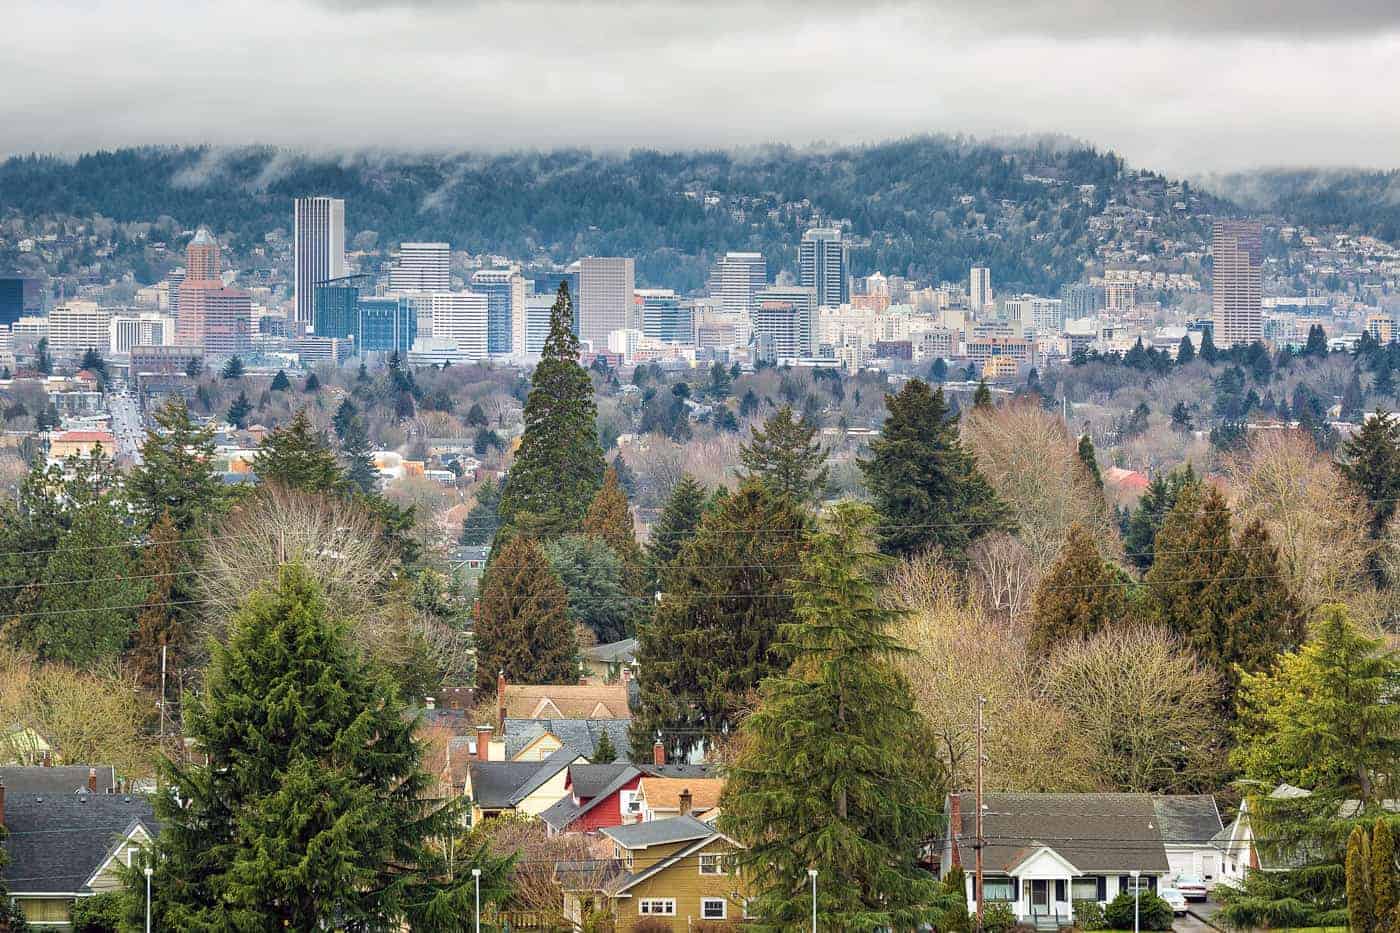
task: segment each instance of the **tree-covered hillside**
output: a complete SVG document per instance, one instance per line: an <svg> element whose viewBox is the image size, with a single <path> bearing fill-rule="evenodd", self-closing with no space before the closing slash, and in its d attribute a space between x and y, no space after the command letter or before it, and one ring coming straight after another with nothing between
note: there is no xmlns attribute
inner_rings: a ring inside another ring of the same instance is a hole
<svg viewBox="0 0 1400 933"><path fill-rule="evenodd" d="M1346 232L1372 235L1392 242L1400 238L1400 171L1297 169L1271 169L1212 178L1206 183L1209 188L1223 192L1250 209L1278 213L1294 222L1317 227L1334 227Z"/></svg>
<svg viewBox="0 0 1400 933"><path fill-rule="evenodd" d="M1183 189L1147 173L1126 172L1117 155L1063 144L1005 148L946 137L921 137L871 146L798 150L780 147L744 152L664 153L639 149L622 156L569 150L545 153L420 155L373 153L314 155L269 148L145 148L96 153L75 158L20 156L0 164L0 219L99 216L121 223L153 222L166 215L186 230L205 223L239 254L258 244L270 230L289 231L293 196L323 194L347 198L347 239L370 230L381 248L405 240L447 239L457 248L533 261L565 262L586 254L636 256L639 283L698 289L716 253L734 249L761 249L769 258L770 272L793 271L802 230L815 223L848 220L854 237L854 269L960 281L972 264L989 263L997 270L999 288L1047 291L1079 276L1093 252L1094 235L1086 221L1114 198L1127 205L1145 198L1155 207L1182 197ZM1164 235L1198 236L1217 202L1185 187L1189 209L1175 213Z"/></svg>

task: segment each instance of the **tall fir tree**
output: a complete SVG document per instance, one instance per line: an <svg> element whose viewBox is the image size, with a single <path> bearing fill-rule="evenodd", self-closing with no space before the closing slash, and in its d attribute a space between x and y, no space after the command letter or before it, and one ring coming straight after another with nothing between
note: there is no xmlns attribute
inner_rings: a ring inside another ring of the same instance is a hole
<svg viewBox="0 0 1400 933"><path fill-rule="evenodd" d="M332 418L332 428L337 438L343 441L353 421L358 416L359 411L349 396L341 400Z"/></svg>
<svg viewBox="0 0 1400 933"><path fill-rule="evenodd" d="M1194 345L1188 335L1183 335L1178 347L1176 362L1180 365L1186 365L1194 361L1196 357L1196 350Z"/></svg>
<svg viewBox="0 0 1400 933"><path fill-rule="evenodd" d="M241 430L248 426L248 418L253 410L252 404L244 391L240 391L238 395L230 405L227 414L227 420L234 427Z"/></svg>
<svg viewBox="0 0 1400 933"><path fill-rule="evenodd" d="M246 369L241 357L235 355L230 357L221 371L221 377L226 380L234 380L242 378L244 376Z"/></svg>
<svg viewBox="0 0 1400 933"><path fill-rule="evenodd" d="M647 601L628 590L626 566L612 548L600 538L586 534L570 534L549 543L544 549L550 565L567 592L567 609L570 620L588 628L599 643L608 644L632 636L635 631L635 620L647 606Z"/></svg>
<svg viewBox="0 0 1400 933"><path fill-rule="evenodd" d="M826 486L828 471L825 465L826 451L816 440L817 426L797 417L789 406L783 406L767 419L762 428L753 427L750 442L740 448L740 460L745 470L744 479L755 479L766 484L775 492L796 502L810 505L819 502Z"/></svg>
<svg viewBox="0 0 1400 933"><path fill-rule="evenodd" d="M1220 352L1214 343L1212 329L1208 327L1203 330L1201 344L1198 355L1207 364L1214 365L1218 360L1220 356Z"/></svg>
<svg viewBox="0 0 1400 933"><path fill-rule="evenodd" d="M1325 357L1328 353L1328 347L1326 333L1320 324L1314 324L1310 326L1304 350L1302 355Z"/></svg>
<svg viewBox="0 0 1400 933"><path fill-rule="evenodd" d="M351 418L341 438L341 450L344 461L344 472L348 481L363 494L372 495L377 492L379 475L372 456L372 449L363 417L357 415Z"/></svg>
<svg viewBox="0 0 1400 933"><path fill-rule="evenodd" d="M162 830L151 857L153 914L158 928L196 931L348 928L458 930L474 907L473 867L480 869L483 898L489 903L503 899L512 860L491 857L484 848L455 850L444 843L460 830L463 803L434 798L434 778L421 767L423 748L414 735L418 726L385 673L358 656L344 623L334 619L323 595L302 567L283 567L276 584L258 591L235 617L228 645L214 644L204 690L187 706L185 727L201 751L202 764L161 763L163 791L155 799ZM134 871L128 883L138 889L144 880Z"/></svg>
<svg viewBox="0 0 1400 933"><path fill-rule="evenodd" d="M1199 481L1191 464L1166 474L1159 474L1153 478L1129 517L1124 530L1124 541L1127 559L1142 571L1151 567L1155 556L1155 543L1158 532L1184 489L1196 486Z"/></svg>
<svg viewBox="0 0 1400 933"><path fill-rule="evenodd" d="M1370 876L1373 909L1379 927L1391 933L1400 929L1400 879L1396 862L1395 839L1391 821L1383 817L1378 817L1374 824L1370 847L1371 855Z"/></svg>
<svg viewBox="0 0 1400 933"><path fill-rule="evenodd" d="M659 590L665 570L676 558L683 546L694 536L706 505L706 489L687 472L677 482L651 531L647 545L647 555L653 589Z"/></svg>
<svg viewBox="0 0 1400 933"><path fill-rule="evenodd" d="M613 743L610 734L603 730L596 744L591 759L592 764L607 764L615 762L618 757L618 752Z"/></svg>
<svg viewBox="0 0 1400 933"><path fill-rule="evenodd" d="M1104 485L1102 475L1098 464L1096 452L1090 435L1086 433L1080 436L1077 448L1078 457L1096 486L1102 491Z"/></svg>
<svg viewBox="0 0 1400 933"><path fill-rule="evenodd" d="M806 513L795 501L751 480L704 515L693 538L684 544L662 579L663 596L652 618L638 625L639 707L634 713L631 735L634 754L645 758L659 732L671 758L681 761L700 737L726 734L735 726L758 682L785 667L775 643L778 626L791 616L790 578L802 551Z"/></svg>
<svg viewBox="0 0 1400 933"><path fill-rule="evenodd" d="M941 388L931 391L928 384L916 379L908 381L897 395L886 395L888 414L880 438L871 443L871 459L858 461L881 519L878 536L882 550L890 554L909 555L937 546L955 558L961 557L976 539L990 532L1015 528L1010 511L978 470L973 455L964 448L958 435L957 416L949 411Z"/></svg>
<svg viewBox="0 0 1400 933"><path fill-rule="evenodd" d="M550 328L540 360L532 376L531 389L524 408L524 433L504 490L500 510L503 525L519 525L523 531L545 540L577 530L604 477L604 458L598 440L592 382L586 370L578 364L579 344L572 328L572 304L566 283L561 285L552 309Z"/></svg>
<svg viewBox="0 0 1400 933"><path fill-rule="evenodd" d="M291 386L290 381L284 369L279 369L275 375L269 386L269 390L275 392L285 392L290 390Z"/></svg>
<svg viewBox="0 0 1400 933"><path fill-rule="evenodd" d="M1345 420L1360 421L1363 415L1364 398L1358 371L1353 372L1343 392L1341 400L1341 415Z"/></svg>
<svg viewBox="0 0 1400 933"><path fill-rule="evenodd" d="M990 390L983 377L979 382L973 396L973 407L977 409L991 409L995 407Z"/></svg>
<svg viewBox="0 0 1400 933"><path fill-rule="evenodd" d="M159 688L163 648L166 654L164 660L169 670L184 668L187 654L194 645L193 633L201 600L197 585L196 567L190 563L190 554L183 545L172 516L167 511L150 530L139 563L140 575L147 580L147 594L136 618L136 628L129 659L143 685L152 689Z"/></svg>
<svg viewBox="0 0 1400 933"><path fill-rule="evenodd" d="M648 591L645 558L635 536L633 516L627 498L615 469L609 466L605 472L604 481L588 508L582 523L582 532L600 540L612 550L621 562L623 572L622 583L627 593L634 597L642 596Z"/></svg>
<svg viewBox="0 0 1400 933"><path fill-rule="evenodd" d="M291 421L267 435L259 447L253 462L253 470L263 482L279 484L289 488L312 492L344 492L346 480L324 435L312 426L304 408L294 415Z"/></svg>
<svg viewBox="0 0 1400 933"><path fill-rule="evenodd" d="M730 767L721 805L720 829L743 844L736 857L738 868L756 892L748 908L762 930L805 930L813 907L808 870L818 870L817 926L834 930L916 929L948 905L938 882L917 863L923 843L940 829L946 780L931 755L911 755L908 750L931 747L935 738L915 707L909 686L893 660L906 651L891 631L900 614L884 606L878 585L883 561L869 538L875 515L868 506L844 501L825 515L794 583L793 619L781 628L781 653L791 666L762 683L758 708L741 726L738 755Z"/></svg>
<svg viewBox="0 0 1400 933"><path fill-rule="evenodd" d="M1346 896L1350 933L1375 933L1378 918L1373 905L1370 873L1371 865L1369 840L1364 826L1355 826L1348 840L1345 862Z"/></svg>
<svg viewBox="0 0 1400 933"><path fill-rule="evenodd" d="M466 515L459 538L459 543L466 546L483 546L491 544L496 534L499 524L499 506L501 493L499 484L492 478L488 477L477 488L475 494L475 502Z"/></svg>
<svg viewBox="0 0 1400 933"><path fill-rule="evenodd" d="M475 633L478 688L487 693L495 692L498 674L503 673L511 683L578 683L578 647L576 631L567 614L567 592L537 542L521 534L509 539L493 557L481 585Z"/></svg>
<svg viewBox="0 0 1400 933"><path fill-rule="evenodd" d="M1400 422L1393 413L1378 409L1371 417L1364 420L1359 431L1345 444L1340 469L1356 490L1367 502L1371 517L1369 529L1372 538L1379 539L1395 513L1400 493Z"/></svg>
<svg viewBox="0 0 1400 933"><path fill-rule="evenodd" d="M128 496L144 526L148 528L167 514L180 536L187 536L216 519L227 506L227 494L215 470L215 453L212 427L196 425L183 398L177 396L154 414L156 427L148 432L141 448L142 463L131 472L126 485ZM192 559L198 555L191 550L187 555Z"/></svg>
<svg viewBox="0 0 1400 933"><path fill-rule="evenodd" d="M1076 522L1071 526L1056 561L1037 585L1027 650L1037 656L1046 656L1064 641L1089 638L1101 629L1124 622L1128 607L1125 591L1126 577L1104 561L1091 534L1082 524Z"/></svg>

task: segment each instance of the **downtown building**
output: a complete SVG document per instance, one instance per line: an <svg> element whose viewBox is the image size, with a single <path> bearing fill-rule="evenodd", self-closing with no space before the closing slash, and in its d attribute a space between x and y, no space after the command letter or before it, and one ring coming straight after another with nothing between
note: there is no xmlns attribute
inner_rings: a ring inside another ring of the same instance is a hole
<svg viewBox="0 0 1400 933"><path fill-rule="evenodd" d="M203 349L207 354L230 355L247 352L252 347L252 306L250 294L242 290L225 286L222 279L220 246L206 228L201 227L186 249L186 273L180 285L176 326L176 339L178 343Z"/></svg>
<svg viewBox="0 0 1400 933"><path fill-rule="evenodd" d="M849 279L849 248L839 228L812 228L804 233L799 249L799 285L815 290L817 306L837 307L850 302Z"/></svg>
<svg viewBox="0 0 1400 933"><path fill-rule="evenodd" d="M595 353L606 348L609 334L615 330L636 329L637 319L634 302L635 284L635 264L633 258L615 257L585 257L578 262L578 292L574 297L579 339L590 342Z"/></svg>
<svg viewBox="0 0 1400 933"><path fill-rule="evenodd" d="M451 258L450 244L443 242L402 243L389 274L389 290L395 292L445 292L451 290L450 262Z"/></svg>
<svg viewBox="0 0 1400 933"><path fill-rule="evenodd" d="M302 197L294 200L294 322L307 329L314 325L314 288L317 283L343 277L345 273L344 200L327 197Z"/></svg>
<svg viewBox="0 0 1400 933"><path fill-rule="evenodd" d="M112 309L102 307L91 301L74 300L54 306L48 314L47 331L48 349L53 356L64 358L79 358L89 350L104 352L108 349Z"/></svg>
<svg viewBox="0 0 1400 933"><path fill-rule="evenodd" d="M638 289L634 296L639 309L640 327L641 334L649 339L688 346L695 345L694 302L680 297L672 289Z"/></svg>
<svg viewBox="0 0 1400 933"><path fill-rule="evenodd" d="M43 304L43 286L39 278L17 275L0 275L0 327L11 325L22 317L41 314Z"/></svg>
<svg viewBox="0 0 1400 933"><path fill-rule="evenodd" d="M982 312L993 306L994 298L991 281L991 271L989 267L979 267L971 268L970 275L968 301L969 309L975 313Z"/></svg>
<svg viewBox="0 0 1400 933"><path fill-rule="evenodd" d="M489 316L490 302L487 295L473 291L435 293L428 297L430 305L431 335L434 346L454 346L460 359L472 361L486 360L489 355Z"/></svg>
<svg viewBox="0 0 1400 933"><path fill-rule="evenodd" d="M470 291L487 297L487 353L493 356L501 356L524 353L527 342L526 327L526 281L517 268L478 270L470 278Z"/></svg>
<svg viewBox="0 0 1400 933"><path fill-rule="evenodd" d="M814 316L818 302L815 287L773 287L759 293L752 321L753 339L758 359L775 363L780 360L805 358L814 355Z"/></svg>
<svg viewBox="0 0 1400 933"><path fill-rule="evenodd" d="M1212 304L1213 318L1213 341L1221 350L1262 340L1262 224L1254 221L1215 221L1212 232L1213 286Z"/></svg>
<svg viewBox="0 0 1400 933"><path fill-rule="evenodd" d="M708 295L719 302L720 310L734 314L750 315L755 305L757 294L767 286L767 264L762 254L755 252L728 252L716 262L708 281Z"/></svg>

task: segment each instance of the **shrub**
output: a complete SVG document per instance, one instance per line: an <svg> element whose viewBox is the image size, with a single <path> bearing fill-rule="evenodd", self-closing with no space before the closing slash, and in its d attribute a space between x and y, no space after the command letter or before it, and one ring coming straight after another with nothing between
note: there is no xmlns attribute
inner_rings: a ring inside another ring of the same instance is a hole
<svg viewBox="0 0 1400 933"><path fill-rule="evenodd" d="M632 927L633 933L672 933L673 927L669 921L654 917L646 917L639 920Z"/></svg>
<svg viewBox="0 0 1400 933"><path fill-rule="evenodd" d="M122 929L122 924L127 908L124 891L108 891L89 898L79 898L74 901L71 912L74 933L115 933Z"/></svg>
<svg viewBox="0 0 1400 933"><path fill-rule="evenodd" d="M1094 931L1107 929L1108 927L1103 906L1095 900L1073 900L1073 911L1079 928L1086 931Z"/></svg>
<svg viewBox="0 0 1400 933"><path fill-rule="evenodd" d="M1003 902L987 903L983 908L983 918L982 922L984 933L1010 933L1016 926L1016 919L1010 904Z"/></svg>
<svg viewBox="0 0 1400 933"><path fill-rule="evenodd" d="M1172 907L1154 893L1143 889L1138 897L1139 925L1142 930L1163 931L1171 929L1173 920ZM1105 909L1104 916L1109 928L1118 929L1132 929L1134 925L1134 894L1129 891L1119 894Z"/></svg>

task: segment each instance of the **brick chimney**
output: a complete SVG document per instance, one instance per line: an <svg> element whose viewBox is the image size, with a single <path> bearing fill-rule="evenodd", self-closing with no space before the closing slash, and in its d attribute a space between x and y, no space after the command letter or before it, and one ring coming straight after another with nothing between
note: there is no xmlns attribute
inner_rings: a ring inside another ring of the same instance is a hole
<svg viewBox="0 0 1400 933"><path fill-rule="evenodd" d="M507 684L503 669L498 671L497 692L497 718L496 729L504 735L505 703L505 695Z"/></svg>
<svg viewBox="0 0 1400 933"><path fill-rule="evenodd" d="M96 794L97 790L97 771L95 767L90 767L87 780L87 786L89 793Z"/></svg>
<svg viewBox="0 0 1400 933"><path fill-rule="evenodd" d="M655 742L653 748L653 764L656 766L663 766L667 763L667 759L665 747L659 738Z"/></svg>
<svg viewBox="0 0 1400 933"><path fill-rule="evenodd" d="M693 795L688 787L681 790L678 798L679 802L678 810L680 816L689 816L693 809Z"/></svg>
<svg viewBox="0 0 1400 933"><path fill-rule="evenodd" d="M960 866L960 857L958 844L961 832L961 806L960 793L955 791L949 794L950 813L949 818L949 837L951 841L951 858L953 866Z"/></svg>
<svg viewBox="0 0 1400 933"><path fill-rule="evenodd" d="M477 760L482 761L490 761L489 754L490 743L493 732L492 726L487 725L479 725L476 730L477 736L476 740L477 756Z"/></svg>

